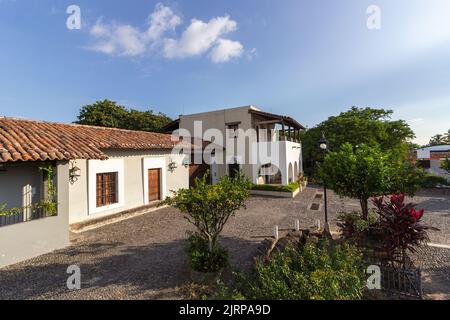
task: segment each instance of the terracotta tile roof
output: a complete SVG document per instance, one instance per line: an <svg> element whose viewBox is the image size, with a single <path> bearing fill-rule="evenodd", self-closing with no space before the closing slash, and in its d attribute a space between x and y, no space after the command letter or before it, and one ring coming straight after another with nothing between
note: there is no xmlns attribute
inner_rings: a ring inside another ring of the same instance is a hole
<svg viewBox="0 0 450 320"><path fill-rule="evenodd" d="M105 159L109 157L101 150L108 149L122 149L141 150L162 149L171 150L178 142L172 142L170 135L166 134L89 126L26 120L14 118L0 117L0 163L22 161L68 160L77 159Z"/></svg>

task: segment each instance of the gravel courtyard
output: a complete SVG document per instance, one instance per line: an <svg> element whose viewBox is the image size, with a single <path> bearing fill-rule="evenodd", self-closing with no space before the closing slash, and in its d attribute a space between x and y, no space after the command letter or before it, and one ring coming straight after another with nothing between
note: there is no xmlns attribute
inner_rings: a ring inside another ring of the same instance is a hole
<svg viewBox="0 0 450 320"><path fill-rule="evenodd" d="M67 248L0 270L0 299L177 299L181 298L177 288L187 283L189 277L184 251L185 232L192 229L179 213L171 208L165 208L82 233L72 235L72 245ZM295 219L299 219L303 228L314 226L318 219L323 219L323 205L317 210L310 210L313 203L319 204L323 201L315 196L323 191L314 187L310 187L295 199L282 199L253 197L248 200L247 207L231 219L224 232L222 243L230 250L231 264L238 269L246 268L251 265L252 258L260 242L265 238L272 236L274 226L279 225L281 230L293 228ZM426 293L432 293L434 298L450 298L450 250L439 248L423 248L415 259L424 267ZM432 243L450 244L450 195L436 191L423 191L413 200L426 210L426 218L428 223L442 230L431 234ZM329 209L333 226L337 212L358 210L358 202L347 199L340 199L331 193ZM66 287L67 275L66 271L69 265L77 265L81 268L82 278L82 289L70 292Z"/></svg>

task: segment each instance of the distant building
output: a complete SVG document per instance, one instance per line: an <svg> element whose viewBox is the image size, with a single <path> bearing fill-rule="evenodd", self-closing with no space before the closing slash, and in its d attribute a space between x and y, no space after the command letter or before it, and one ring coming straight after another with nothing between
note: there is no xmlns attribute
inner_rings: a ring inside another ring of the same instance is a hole
<svg viewBox="0 0 450 320"><path fill-rule="evenodd" d="M416 150L416 156L418 161L425 170L430 173L433 174L445 177L450 181L450 175L446 171L441 168L442 161L449 157L450 160L450 145L441 145L435 146L427 147Z"/></svg>
<svg viewBox="0 0 450 320"><path fill-rule="evenodd" d="M215 144L222 146L225 151L219 150L213 158L221 160L207 168L211 173L212 183L216 183L220 177L227 175L233 176L236 171L240 170L255 184L287 185L297 180L303 172L302 145L299 138L300 132L306 128L294 119L288 116L265 112L254 106L246 106L234 108L218 110L188 115L183 115L165 127L166 132L171 133L179 129L189 132L193 140L210 141L212 137L205 137L207 132L213 129L223 137L233 141L230 145L224 145L223 141L219 142L215 139ZM191 165L191 175L199 170L199 164ZM260 157L258 151L269 150L268 157ZM196 124L201 123L200 129L196 131Z"/></svg>

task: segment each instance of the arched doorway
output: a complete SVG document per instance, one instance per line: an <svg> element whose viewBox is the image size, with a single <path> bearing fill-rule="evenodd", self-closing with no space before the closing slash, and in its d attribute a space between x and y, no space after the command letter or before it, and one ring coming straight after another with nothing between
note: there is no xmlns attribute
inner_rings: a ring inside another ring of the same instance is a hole
<svg viewBox="0 0 450 320"><path fill-rule="evenodd" d="M294 182L294 174L293 167L292 163L289 164L288 175L288 183L290 183Z"/></svg>
<svg viewBox="0 0 450 320"><path fill-rule="evenodd" d="M295 162L294 165L294 179L296 182L299 178L299 167L297 162Z"/></svg>
<svg viewBox="0 0 450 320"><path fill-rule="evenodd" d="M269 163L264 165L260 167L258 175L259 179L257 180L261 181L261 184L282 184L282 177L280 169L276 166L272 164Z"/></svg>

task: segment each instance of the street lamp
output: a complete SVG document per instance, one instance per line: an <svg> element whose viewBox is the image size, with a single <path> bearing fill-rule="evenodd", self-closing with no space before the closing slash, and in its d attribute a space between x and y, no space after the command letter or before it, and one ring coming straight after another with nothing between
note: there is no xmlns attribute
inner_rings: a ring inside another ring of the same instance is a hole
<svg viewBox="0 0 450 320"><path fill-rule="evenodd" d="M324 230L327 235L331 236L330 228L328 218L327 197L327 188L325 182L324 183L324 203L325 219ZM320 152L323 154L323 158L325 159L325 155L328 151L329 146L326 138L324 132L322 132L322 136L318 143Z"/></svg>

